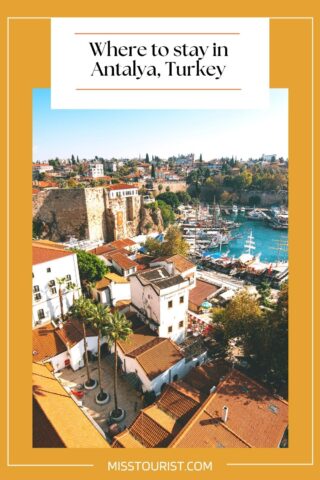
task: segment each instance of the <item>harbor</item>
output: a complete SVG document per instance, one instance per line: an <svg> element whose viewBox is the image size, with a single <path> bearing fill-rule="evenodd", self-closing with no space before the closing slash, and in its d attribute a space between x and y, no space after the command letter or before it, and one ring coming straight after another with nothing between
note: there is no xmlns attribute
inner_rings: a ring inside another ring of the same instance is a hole
<svg viewBox="0 0 320 480"><path fill-rule="evenodd" d="M190 245L190 255L197 264L199 270L214 271L255 284L266 282L270 283L274 288L278 288L288 277L288 214L287 210L276 207L268 209L247 208L234 205L230 208L222 208L215 204L211 206L200 206L195 209L188 209L182 214L181 227L184 237Z"/></svg>

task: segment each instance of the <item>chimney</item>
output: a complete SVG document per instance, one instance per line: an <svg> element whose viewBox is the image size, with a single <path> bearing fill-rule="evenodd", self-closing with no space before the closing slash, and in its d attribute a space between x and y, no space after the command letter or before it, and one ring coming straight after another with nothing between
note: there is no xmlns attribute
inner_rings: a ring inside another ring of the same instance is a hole
<svg viewBox="0 0 320 480"><path fill-rule="evenodd" d="M227 406L223 406L222 413L222 420L225 424L227 422L228 416L228 408Z"/></svg>

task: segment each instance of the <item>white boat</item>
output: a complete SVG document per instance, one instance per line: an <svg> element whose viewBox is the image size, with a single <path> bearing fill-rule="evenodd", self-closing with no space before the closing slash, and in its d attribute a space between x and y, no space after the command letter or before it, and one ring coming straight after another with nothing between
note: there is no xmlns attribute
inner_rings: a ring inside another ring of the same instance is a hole
<svg viewBox="0 0 320 480"><path fill-rule="evenodd" d="M241 213L245 213L245 207L241 207L240 211Z"/></svg>
<svg viewBox="0 0 320 480"><path fill-rule="evenodd" d="M237 214L238 213L238 209L237 205L233 205L232 208L232 212L233 214Z"/></svg>
<svg viewBox="0 0 320 480"><path fill-rule="evenodd" d="M265 218L265 215L261 210L257 209L254 208L252 211L248 212L248 218L251 220L260 220Z"/></svg>

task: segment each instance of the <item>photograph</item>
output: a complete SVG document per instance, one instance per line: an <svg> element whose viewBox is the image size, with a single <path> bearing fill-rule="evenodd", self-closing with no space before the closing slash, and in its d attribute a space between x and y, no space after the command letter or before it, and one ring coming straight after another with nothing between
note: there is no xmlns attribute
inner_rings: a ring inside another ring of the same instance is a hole
<svg viewBox="0 0 320 480"><path fill-rule="evenodd" d="M51 109L51 88L32 88L32 326L32 448L212 448L286 448L290 446L288 394L289 388L288 373L289 185L288 88L270 88L268 108L191 110L81 109Z"/></svg>

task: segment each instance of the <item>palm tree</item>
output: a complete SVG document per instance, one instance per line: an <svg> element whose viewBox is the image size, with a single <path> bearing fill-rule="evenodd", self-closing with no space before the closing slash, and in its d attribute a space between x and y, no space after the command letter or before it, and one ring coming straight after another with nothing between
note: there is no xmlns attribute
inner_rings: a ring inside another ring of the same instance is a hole
<svg viewBox="0 0 320 480"><path fill-rule="evenodd" d="M57 284L59 285L58 292L59 296L60 308L61 319L63 322L64 318L63 301L63 299L62 288L66 282L66 277L59 277L61 278L56 278Z"/></svg>
<svg viewBox="0 0 320 480"><path fill-rule="evenodd" d="M113 314L110 315L110 320L106 326L106 335L109 341L114 347L114 409L111 413L111 416L115 418L119 418L122 410L118 408L117 395L117 341L126 341L129 335L133 333L131 327L132 326L131 322L127 319L125 315L117 310L115 310Z"/></svg>
<svg viewBox="0 0 320 480"><path fill-rule="evenodd" d="M90 320L90 324L92 324L98 331L98 370L100 391L96 397L96 401L99 403L106 403L109 399L109 395L104 391L102 387L101 368L101 338L107 335L108 331L107 329L110 322L111 313L109 306L105 307L100 304L95 304L94 307L93 315Z"/></svg>
<svg viewBox="0 0 320 480"><path fill-rule="evenodd" d="M87 380L85 383L85 387L89 389L94 389L97 383L94 379L91 379L90 374L89 367L87 346L86 329L86 323L90 322L90 320L93 316L94 312L94 304L88 299L84 297L81 297L75 301L71 308L71 314L82 324L83 330L83 335L85 355L85 364L87 372Z"/></svg>

